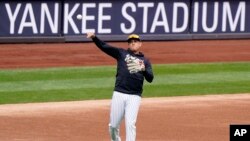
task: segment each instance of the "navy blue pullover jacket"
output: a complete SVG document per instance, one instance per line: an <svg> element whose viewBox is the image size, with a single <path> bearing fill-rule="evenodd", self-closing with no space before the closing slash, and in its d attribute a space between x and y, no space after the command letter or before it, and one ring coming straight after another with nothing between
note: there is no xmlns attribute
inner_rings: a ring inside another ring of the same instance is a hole
<svg viewBox="0 0 250 141"><path fill-rule="evenodd" d="M143 90L143 86L144 78L144 76L146 80L151 83L152 82L154 77L152 69L151 64L148 59L144 57L144 55L140 52L139 54L135 54L129 49L126 50L121 48L113 47L102 41L99 38L95 37L92 39L99 49L100 49L107 54L111 56L117 60L117 70L115 86L114 90L120 92L133 95L137 95L141 96ZM145 71L140 71L136 73L130 73L127 66L127 62L125 60L129 58L130 57L135 58L144 61L145 69Z"/></svg>

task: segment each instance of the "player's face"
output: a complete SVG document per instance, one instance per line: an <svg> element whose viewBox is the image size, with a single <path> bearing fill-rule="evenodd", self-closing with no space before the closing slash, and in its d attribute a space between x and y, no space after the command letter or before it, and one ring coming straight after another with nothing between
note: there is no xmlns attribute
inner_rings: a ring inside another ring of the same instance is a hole
<svg viewBox="0 0 250 141"><path fill-rule="evenodd" d="M128 43L130 50L136 53L139 52L140 46L141 48L142 42L141 41L135 40L131 39L133 40L129 40L131 41Z"/></svg>

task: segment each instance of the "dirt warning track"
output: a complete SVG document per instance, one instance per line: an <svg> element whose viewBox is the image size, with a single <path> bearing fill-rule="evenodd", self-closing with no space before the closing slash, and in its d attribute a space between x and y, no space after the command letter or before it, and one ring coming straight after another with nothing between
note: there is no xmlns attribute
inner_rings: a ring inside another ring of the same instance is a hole
<svg viewBox="0 0 250 141"><path fill-rule="evenodd" d="M0 68L32 68L36 67L43 68L41 67L76 66L84 66L107 65L113 65L116 63L115 60L105 54L98 49L94 44L95 43L72 43L38 44L0 44ZM178 63L208 62L221 62L244 61L250 61L250 40L216 40L202 41L169 41L147 42L143 42L142 52L150 59L153 64ZM122 42L119 43L115 42L111 42L108 44L119 47L127 48L127 42Z"/></svg>

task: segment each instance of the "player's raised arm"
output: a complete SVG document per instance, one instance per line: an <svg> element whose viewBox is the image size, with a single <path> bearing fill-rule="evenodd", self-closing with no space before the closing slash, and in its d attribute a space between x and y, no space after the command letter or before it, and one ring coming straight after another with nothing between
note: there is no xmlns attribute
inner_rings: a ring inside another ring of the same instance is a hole
<svg viewBox="0 0 250 141"><path fill-rule="evenodd" d="M107 54L113 57L113 58L117 58L115 59L119 58L120 55L119 48L113 47L104 42L97 37L94 33L90 32L86 34L87 36L85 37L92 39L94 43L95 43L97 47Z"/></svg>

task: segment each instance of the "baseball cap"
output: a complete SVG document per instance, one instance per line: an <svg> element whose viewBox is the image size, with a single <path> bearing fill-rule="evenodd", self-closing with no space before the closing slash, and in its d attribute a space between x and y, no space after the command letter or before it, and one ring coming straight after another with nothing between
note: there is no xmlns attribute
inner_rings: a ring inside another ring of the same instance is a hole
<svg viewBox="0 0 250 141"><path fill-rule="evenodd" d="M128 36L127 42L131 42L129 41L133 39L136 40L141 41L140 37L138 37L140 36L136 34L132 34Z"/></svg>

